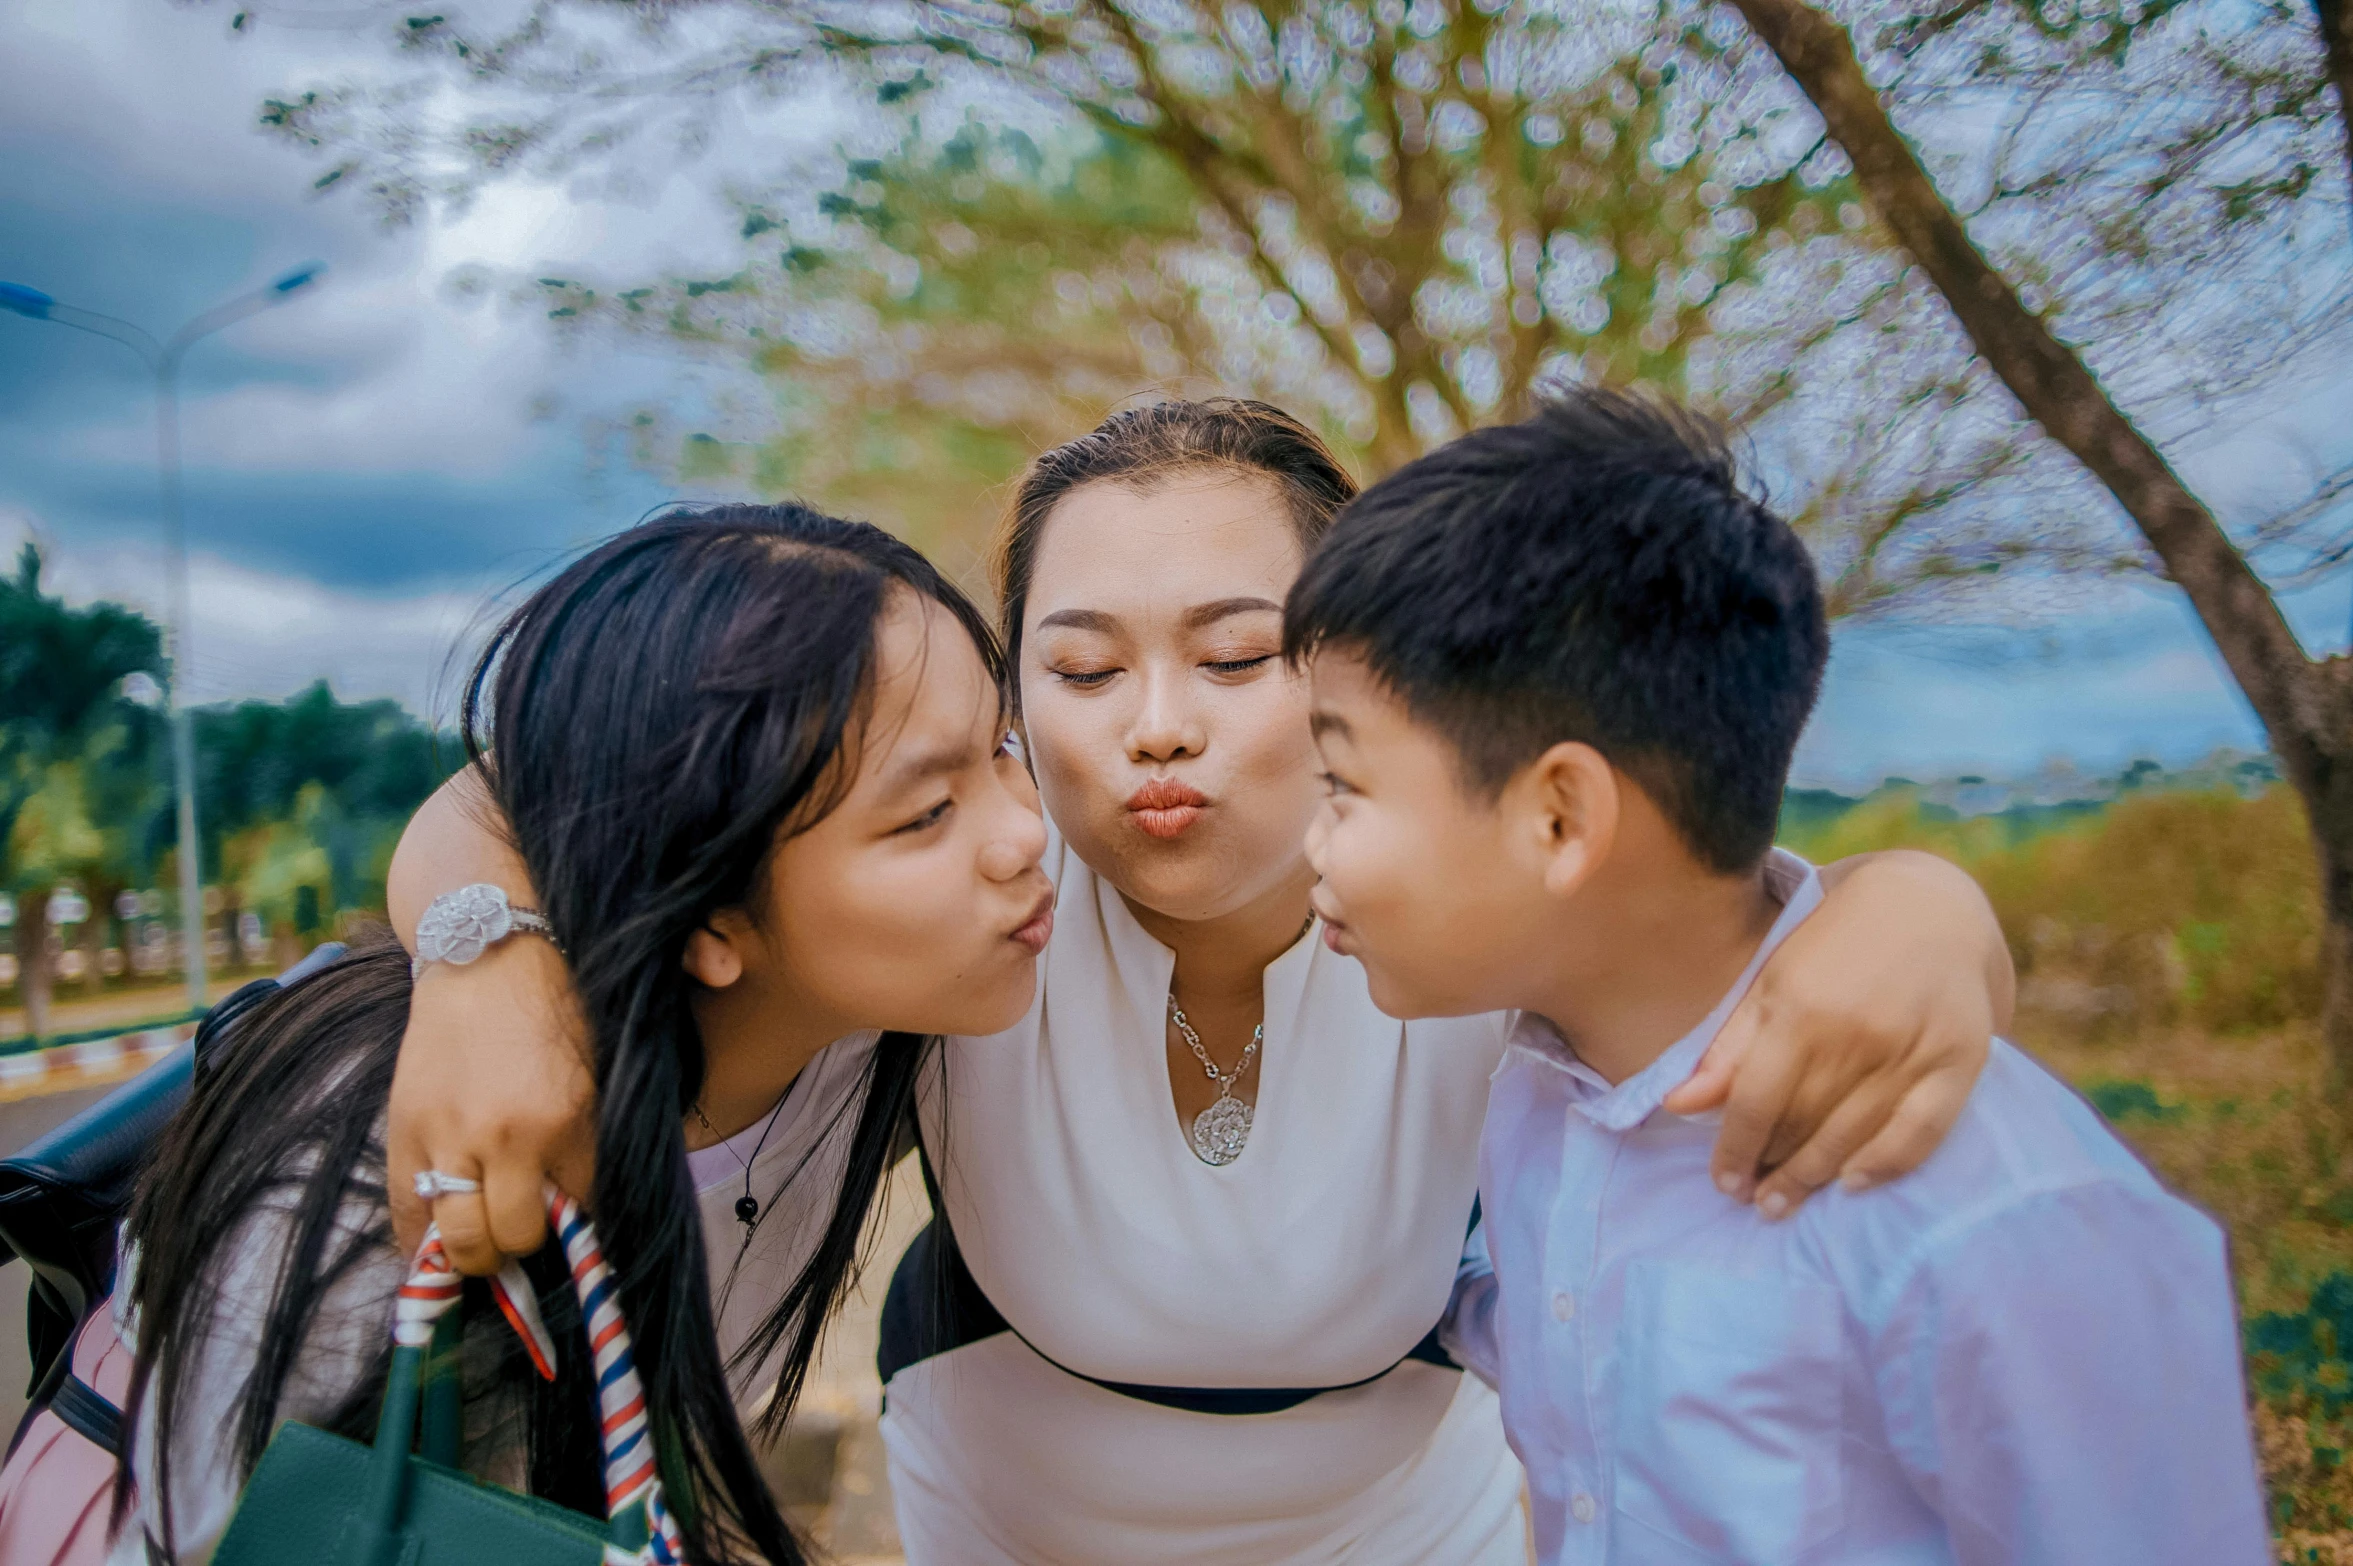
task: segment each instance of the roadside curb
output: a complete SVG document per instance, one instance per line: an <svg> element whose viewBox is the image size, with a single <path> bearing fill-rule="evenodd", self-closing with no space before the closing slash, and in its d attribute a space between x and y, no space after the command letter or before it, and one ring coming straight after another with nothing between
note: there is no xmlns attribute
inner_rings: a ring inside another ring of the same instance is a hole
<svg viewBox="0 0 2353 1566"><path fill-rule="evenodd" d="M0 1104L77 1088L116 1082L139 1073L194 1036L197 1022L191 1020L165 1025L141 1025L97 1037L82 1037L70 1043L0 1055Z"/></svg>

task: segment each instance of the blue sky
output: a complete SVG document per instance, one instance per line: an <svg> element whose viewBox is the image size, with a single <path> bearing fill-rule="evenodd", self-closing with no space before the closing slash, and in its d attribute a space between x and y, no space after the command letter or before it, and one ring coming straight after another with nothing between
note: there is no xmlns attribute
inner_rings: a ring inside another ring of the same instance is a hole
<svg viewBox="0 0 2353 1566"><path fill-rule="evenodd" d="M189 521L196 579L195 690L201 699L283 694L323 676L348 698L388 695L445 715L456 671L499 594L568 547L621 526L672 492L596 434L598 420L648 398L699 396L694 368L614 345L559 345L532 312L448 286L461 267L552 272L593 260L604 275L724 264L735 220L709 194L708 170L686 170L631 203L549 187L499 187L467 213L388 233L357 200L309 197L317 166L252 128L261 97L381 63L367 38L323 28L231 37L228 8L143 0L0 0L0 276L165 333L201 308L313 258L332 267L318 290L194 349L186 375ZM2173 760L2260 740L2256 727L2178 596L2155 587L2087 590L2025 626L1888 625L1840 632L1828 693L1799 761L1806 779L1857 784L1888 773L2018 772L2057 755L2099 769L2145 754ZM37 536L64 592L160 606L150 412L144 373L130 353L100 339L0 315L0 544ZM2291 606L2310 646L2343 649L2353 617L2353 582L2341 576ZM2238 463L2197 469L2210 492Z"/></svg>

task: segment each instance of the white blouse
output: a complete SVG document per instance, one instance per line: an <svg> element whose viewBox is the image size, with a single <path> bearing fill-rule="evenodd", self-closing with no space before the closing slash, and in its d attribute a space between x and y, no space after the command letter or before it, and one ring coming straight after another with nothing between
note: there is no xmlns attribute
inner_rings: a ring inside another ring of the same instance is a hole
<svg viewBox="0 0 2353 1566"><path fill-rule="evenodd" d="M1505 1041L1501 1016L1400 1024L1373 1006L1361 968L1308 933L1266 971L1262 1074L1249 1144L1231 1165L1201 1163L1179 1126L1166 1069L1165 1016L1174 958L1056 835L1046 862L1059 887L1057 925L1032 1011L1006 1034L948 1043L944 1095L925 1094L923 1130L959 1248L980 1288L1013 1328L903 1368L889 1383L883 1428L909 1565L1073 1562L1524 1562L1519 1472L1504 1443L1492 1394L1472 1376L1416 1360L1400 1364L1446 1310L1472 1213L1487 1082ZM1272 1414L1207 1414L1132 1398L1070 1375L1181 1389L1345 1387Z"/></svg>

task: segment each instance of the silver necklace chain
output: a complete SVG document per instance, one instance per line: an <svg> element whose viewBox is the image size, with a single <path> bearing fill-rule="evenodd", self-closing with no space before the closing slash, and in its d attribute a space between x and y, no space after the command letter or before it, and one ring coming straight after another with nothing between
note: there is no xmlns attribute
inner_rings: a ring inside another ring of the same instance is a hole
<svg viewBox="0 0 2353 1566"><path fill-rule="evenodd" d="M1233 1162L1240 1154L1248 1139L1254 1117L1252 1106L1232 1096L1235 1088L1259 1054L1264 1036L1263 1022L1257 1025L1238 1062L1229 1070L1221 1070L1211 1058L1172 992L1167 1000L1172 1021L1209 1079L1218 1086L1218 1098L1193 1119L1191 1141L1197 1157L1215 1167Z"/></svg>

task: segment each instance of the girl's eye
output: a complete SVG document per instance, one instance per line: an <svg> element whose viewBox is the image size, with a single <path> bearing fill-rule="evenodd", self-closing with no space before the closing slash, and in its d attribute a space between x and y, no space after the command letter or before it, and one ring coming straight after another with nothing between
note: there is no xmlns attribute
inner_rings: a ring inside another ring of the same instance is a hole
<svg viewBox="0 0 2353 1566"><path fill-rule="evenodd" d="M1242 673L1272 661L1273 654L1262 654L1236 659L1210 661L1203 666L1220 674Z"/></svg>
<svg viewBox="0 0 2353 1566"><path fill-rule="evenodd" d="M941 822L952 809L953 799L944 799L913 820L896 829L893 835L908 834L922 831Z"/></svg>
<svg viewBox="0 0 2353 1566"><path fill-rule="evenodd" d="M1055 671L1058 679L1067 685L1083 688L1093 688L1104 683L1118 671L1113 669L1086 671Z"/></svg>

